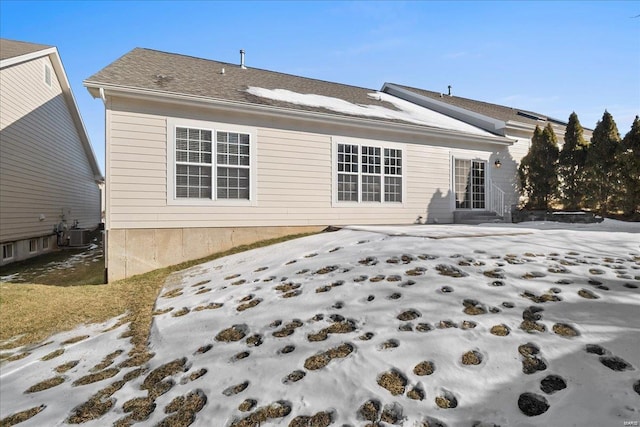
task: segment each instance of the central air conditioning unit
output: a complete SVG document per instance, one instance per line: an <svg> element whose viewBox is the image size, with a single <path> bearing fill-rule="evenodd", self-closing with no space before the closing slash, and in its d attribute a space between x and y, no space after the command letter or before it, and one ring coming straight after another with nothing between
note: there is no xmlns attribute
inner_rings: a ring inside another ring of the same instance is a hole
<svg viewBox="0 0 640 427"><path fill-rule="evenodd" d="M69 246L72 247L86 246L89 245L90 239L90 230L84 229L72 229L68 230L69 236Z"/></svg>

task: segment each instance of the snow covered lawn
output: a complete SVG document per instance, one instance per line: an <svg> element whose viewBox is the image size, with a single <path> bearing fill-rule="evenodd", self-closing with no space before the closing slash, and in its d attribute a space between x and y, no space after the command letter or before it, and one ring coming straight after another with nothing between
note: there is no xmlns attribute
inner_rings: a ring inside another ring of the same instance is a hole
<svg viewBox="0 0 640 427"><path fill-rule="evenodd" d="M93 325L56 336L36 349L16 349L13 361L3 362L0 377L0 418L9 426L9 417L26 410L24 426L56 425L84 421L84 425L159 425L242 426L274 425L293 426L360 425L445 426L619 426L640 420L640 226L609 221L599 224L527 224L478 227L457 226L353 227L246 252L209 262L171 276L157 301L149 351L156 355L140 367L128 360L127 326Z"/></svg>

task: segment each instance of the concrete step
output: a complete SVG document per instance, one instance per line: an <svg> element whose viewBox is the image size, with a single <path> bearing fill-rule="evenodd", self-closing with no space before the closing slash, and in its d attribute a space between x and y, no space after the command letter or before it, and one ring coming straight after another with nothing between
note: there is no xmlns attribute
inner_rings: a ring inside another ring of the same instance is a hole
<svg viewBox="0 0 640 427"><path fill-rule="evenodd" d="M454 214L454 223L465 224L476 224L498 222L503 222L505 217L499 216L494 212L488 211L455 211Z"/></svg>
<svg viewBox="0 0 640 427"><path fill-rule="evenodd" d="M475 225L487 223L500 223L504 222L504 218L496 216L497 217L489 218L484 218L480 219L474 218L467 218L463 219L456 223L460 224Z"/></svg>

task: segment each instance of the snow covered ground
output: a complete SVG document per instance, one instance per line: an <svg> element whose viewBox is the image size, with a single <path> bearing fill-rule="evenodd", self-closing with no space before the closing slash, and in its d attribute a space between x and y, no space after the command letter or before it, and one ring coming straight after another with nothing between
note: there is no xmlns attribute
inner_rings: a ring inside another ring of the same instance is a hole
<svg viewBox="0 0 640 427"><path fill-rule="evenodd" d="M81 420L88 407L105 414L82 424L92 426L141 424L217 426L334 426L389 425L416 426L613 426L638 425L640 414L640 224L609 222L577 225L538 223L480 226L407 226L351 227L226 257L172 275L157 300L149 350L155 354L142 369L125 363L130 348L125 325L109 330L111 324L86 326L57 336L36 348L15 350L16 360L2 363L0 378L0 419L33 408L35 415L20 426L58 425ZM38 383L56 386L39 391Z"/></svg>

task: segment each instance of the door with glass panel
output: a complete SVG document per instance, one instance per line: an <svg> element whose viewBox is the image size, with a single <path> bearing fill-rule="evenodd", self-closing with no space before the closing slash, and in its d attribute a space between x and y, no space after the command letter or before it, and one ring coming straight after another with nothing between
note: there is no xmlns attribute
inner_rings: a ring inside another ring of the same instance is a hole
<svg viewBox="0 0 640 427"><path fill-rule="evenodd" d="M456 209L471 209L484 210L486 207L486 162L479 160L455 159L454 164L454 184Z"/></svg>

